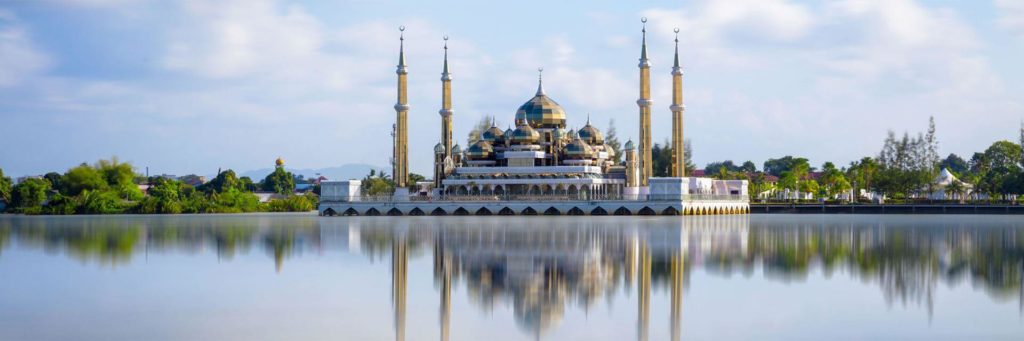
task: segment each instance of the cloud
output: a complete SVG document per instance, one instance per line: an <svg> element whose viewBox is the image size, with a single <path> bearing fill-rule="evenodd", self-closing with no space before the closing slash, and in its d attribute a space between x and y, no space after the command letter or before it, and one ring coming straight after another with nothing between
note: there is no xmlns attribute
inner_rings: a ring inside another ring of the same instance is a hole
<svg viewBox="0 0 1024 341"><path fill-rule="evenodd" d="M1017 0L994 0L994 4L999 11L998 24L1003 28L1021 37L1024 37L1024 2Z"/></svg>
<svg viewBox="0 0 1024 341"><path fill-rule="evenodd" d="M9 87L17 85L25 81L29 78L46 70L53 64L53 59L35 46L30 37L26 28L13 13L0 10L0 87Z"/></svg>

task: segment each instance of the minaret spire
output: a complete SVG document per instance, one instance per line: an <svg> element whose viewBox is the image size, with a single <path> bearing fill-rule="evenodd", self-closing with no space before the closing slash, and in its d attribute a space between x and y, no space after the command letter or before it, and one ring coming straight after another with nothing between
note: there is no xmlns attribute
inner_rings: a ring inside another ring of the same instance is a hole
<svg viewBox="0 0 1024 341"><path fill-rule="evenodd" d="M408 134L407 119L407 115L409 108L407 97L407 78L408 70L405 62L404 49L404 26L400 26L400 49L399 62L397 66L396 73L398 77L397 86L397 102L394 107L396 111L396 122L395 126L393 171L392 174L396 187L396 199L401 200L398 189L405 189L408 177L408 167L407 138Z"/></svg>
<svg viewBox="0 0 1024 341"><path fill-rule="evenodd" d="M453 114L451 96L451 83L452 77L449 71L448 58L448 48L447 44L449 37L443 35L444 45L444 57L443 70L441 75L442 89L442 107L439 111L442 120L441 133L442 142L445 150L444 155L441 159L441 163L446 159L454 158L453 154L453 127L452 118ZM442 184L441 180L447 176L447 171L443 167L439 167L442 171L435 175L436 188L440 189Z"/></svg>
<svg viewBox="0 0 1024 341"><path fill-rule="evenodd" d="M682 86L682 77L683 73L679 62L678 41L679 28L674 28L675 36L675 50L674 63L671 74L673 87L672 98L672 105L669 107L672 112L672 161L671 172L673 177L685 177L685 152L683 128L683 115L685 108L683 103Z"/></svg>
<svg viewBox="0 0 1024 341"><path fill-rule="evenodd" d="M540 67L536 70L538 70L538 87L537 91L536 96L544 96L545 94L542 84L542 77L543 67Z"/></svg>
<svg viewBox="0 0 1024 341"><path fill-rule="evenodd" d="M653 173L651 122L651 108L652 102L650 98L650 63L647 55L646 40L646 26L647 18L645 17L640 20L643 24L642 35L642 46L639 66L640 76L640 86L639 97L637 101L639 108L639 137L638 160L640 173L639 178L639 187L647 187L649 178Z"/></svg>

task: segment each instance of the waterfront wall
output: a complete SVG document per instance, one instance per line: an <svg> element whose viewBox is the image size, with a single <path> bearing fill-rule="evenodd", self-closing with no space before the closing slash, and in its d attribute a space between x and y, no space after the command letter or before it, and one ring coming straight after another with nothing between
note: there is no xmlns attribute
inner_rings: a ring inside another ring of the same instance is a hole
<svg viewBox="0 0 1024 341"><path fill-rule="evenodd" d="M621 200L588 201L580 200L537 200L533 201L393 201L320 202L319 214L324 216L347 215L373 216L378 215L405 216L442 215L700 215L723 214L742 214L749 213L749 204L744 200L692 200L682 201L678 200L646 201Z"/></svg>

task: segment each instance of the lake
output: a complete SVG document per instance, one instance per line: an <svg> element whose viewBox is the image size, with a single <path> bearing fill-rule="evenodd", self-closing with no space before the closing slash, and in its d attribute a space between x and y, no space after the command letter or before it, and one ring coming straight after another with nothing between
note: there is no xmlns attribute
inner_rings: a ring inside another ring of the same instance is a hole
<svg viewBox="0 0 1024 341"><path fill-rule="evenodd" d="M887 339L1024 339L1024 220L1017 216L949 215L768 215L619 217L320 217L309 214L259 214L249 215L105 216L27 217L0 214L0 340L460 340Z"/></svg>

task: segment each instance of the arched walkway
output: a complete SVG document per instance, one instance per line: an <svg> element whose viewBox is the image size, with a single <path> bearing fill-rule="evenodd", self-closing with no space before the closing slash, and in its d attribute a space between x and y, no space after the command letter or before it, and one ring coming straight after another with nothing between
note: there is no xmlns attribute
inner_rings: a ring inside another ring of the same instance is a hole
<svg viewBox="0 0 1024 341"><path fill-rule="evenodd" d="M444 216L448 214L447 212L442 209L442 208L439 207L437 208L431 212L431 216Z"/></svg>
<svg viewBox="0 0 1024 341"><path fill-rule="evenodd" d="M367 216L379 216L380 214L380 212L374 208L370 208L365 214Z"/></svg>
<svg viewBox="0 0 1024 341"><path fill-rule="evenodd" d="M521 215L537 215L537 214L536 210L531 207L526 207L521 213Z"/></svg>
<svg viewBox="0 0 1024 341"><path fill-rule="evenodd" d="M649 207L644 206L638 213L638 215L656 215L656 212L652 209Z"/></svg>
<svg viewBox="0 0 1024 341"><path fill-rule="evenodd" d="M673 207L667 207L662 213L662 215L679 215L679 212Z"/></svg>
<svg viewBox="0 0 1024 341"><path fill-rule="evenodd" d="M475 215L484 216L492 215L492 212L488 209L486 207L482 207L477 211L476 211Z"/></svg>
<svg viewBox="0 0 1024 341"><path fill-rule="evenodd" d="M561 212L557 209L553 207L551 207L545 211L544 214L545 215L561 215Z"/></svg>
<svg viewBox="0 0 1024 341"><path fill-rule="evenodd" d="M343 214L347 216L357 216L360 214L353 208L348 208Z"/></svg>
<svg viewBox="0 0 1024 341"><path fill-rule="evenodd" d="M402 216L403 214L400 210L396 208L393 208L387 212L387 215L390 216Z"/></svg>
<svg viewBox="0 0 1024 341"><path fill-rule="evenodd" d="M633 214L628 210L628 209L624 207L619 207L614 213L614 215L621 216L628 216Z"/></svg>
<svg viewBox="0 0 1024 341"><path fill-rule="evenodd" d="M594 216L605 216L608 214L607 211L600 207L598 207L594 209L590 214Z"/></svg>
<svg viewBox="0 0 1024 341"><path fill-rule="evenodd" d="M461 207L459 207L454 211L453 215L460 216L465 216L469 215L469 213L465 208Z"/></svg>
<svg viewBox="0 0 1024 341"><path fill-rule="evenodd" d="M408 215L411 216L424 216L425 214L426 213L419 208L417 207L410 211Z"/></svg>
<svg viewBox="0 0 1024 341"><path fill-rule="evenodd" d="M332 208L328 208L321 214L324 216L335 216L336 214L336 213Z"/></svg>
<svg viewBox="0 0 1024 341"><path fill-rule="evenodd" d="M568 215L579 216L586 215L586 213L584 211L577 207L574 207L567 212Z"/></svg>
<svg viewBox="0 0 1024 341"><path fill-rule="evenodd" d="M501 209L498 214L500 215L507 216L515 215L515 212L511 209L509 207L505 207Z"/></svg>

